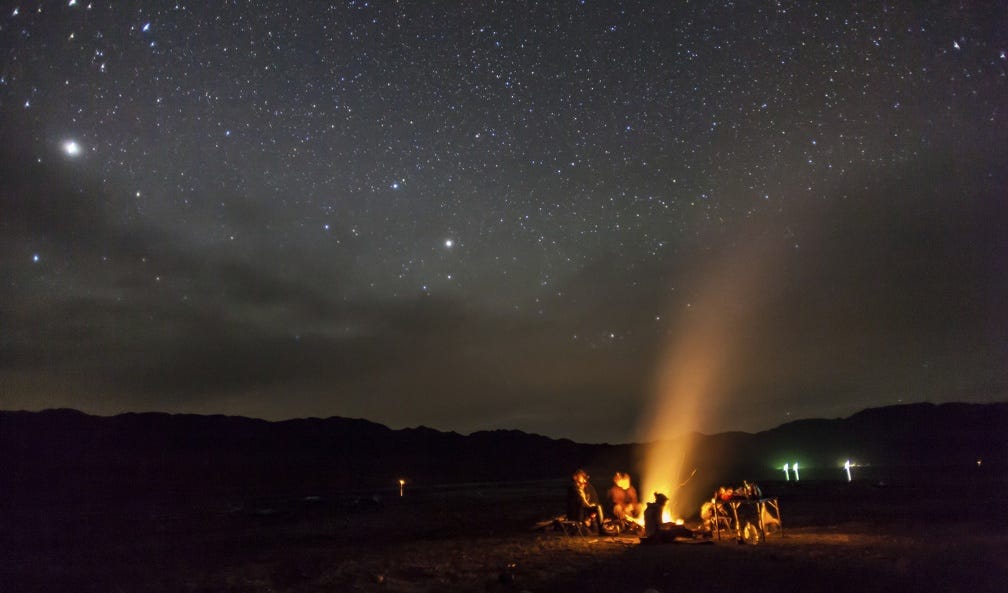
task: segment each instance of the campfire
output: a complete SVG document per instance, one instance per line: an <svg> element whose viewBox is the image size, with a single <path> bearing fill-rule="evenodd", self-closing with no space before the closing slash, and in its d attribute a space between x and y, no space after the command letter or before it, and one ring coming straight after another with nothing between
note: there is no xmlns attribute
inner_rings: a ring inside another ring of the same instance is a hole
<svg viewBox="0 0 1008 593"><path fill-rule="evenodd" d="M665 507L669 499L665 494L656 491L654 495L655 501L647 504L643 518L645 537L641 538L642 543L652 543L671 542L680 537L685 538L694 538L694 532L684 526L684 521L680 518L674 518L670 510Z"/></svg>

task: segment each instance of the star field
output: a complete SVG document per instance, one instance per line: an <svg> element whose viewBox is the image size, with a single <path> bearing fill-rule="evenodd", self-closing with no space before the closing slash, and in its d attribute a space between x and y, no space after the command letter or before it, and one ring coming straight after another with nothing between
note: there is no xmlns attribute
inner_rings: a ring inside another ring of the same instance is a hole
<svg viewBox="0 0 1008 593"><path fill-rule="evenodd" d="M4 142L3 223L2 381L11 407L69 406L100 413L137 409L230 413L275 418L309 415L361 416L396 426L423 424L465 431L503 426L586 440L631 440L663 349L697 314L740 317L730 381L701 430L768 428L792 415L834 415L901 400L988 400L1006 397L1004 241L1008 16L1003 3L890 4L763 2L387 2L5 2L0 13L0 134ZM749 258L762 279L712 303L704 279Z"/></svg>

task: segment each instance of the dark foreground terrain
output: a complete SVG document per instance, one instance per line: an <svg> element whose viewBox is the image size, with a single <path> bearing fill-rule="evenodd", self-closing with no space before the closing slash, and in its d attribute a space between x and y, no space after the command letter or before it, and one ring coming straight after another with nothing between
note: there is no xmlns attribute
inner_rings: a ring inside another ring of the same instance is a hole
<svg viewBox="0 0 1008 593"><path fill-rule="evenodd" d="M144 501L79 499L68 503L7 497L0 511L0 589L7 592L36 591L114 592L181 591L281 592L366 591L440 592L487 591L671 592L690 591L939 591L1002 592L1008 571L1008 515L1003 474L980 473L900 484L840 483L763 484L767 492L780 498L785 530L759 546L739 545L730 536L718 541L689 540L674 544L642 545L632 536L568 537L557 531L531 529L535 523L561 510L564 481L406 489L403 499L396 492L335 494L307 493L302 497L246 499L153 498Z"/></svg>

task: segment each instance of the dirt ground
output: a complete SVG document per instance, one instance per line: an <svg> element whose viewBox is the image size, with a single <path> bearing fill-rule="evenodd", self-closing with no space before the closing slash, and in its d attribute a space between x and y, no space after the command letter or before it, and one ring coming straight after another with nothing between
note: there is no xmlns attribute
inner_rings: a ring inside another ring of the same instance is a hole
<svg viewBox="0 0 1008 593"><path fill-rule="evenodd" d="M943 489L852 484L823 484L763 486L779 498L784 522L784 534L772 534L760 545L741 545L729 534L719 540L681 539L674 543L644 546L632 536L567 536L560 531L532 529L536 522L555 515L562 507L562 484L489 485L407 492L407 496L342 495L277 499L111 503L88 501L62 507L6 503L0 509L4 527L0 540L0 590L9 592L88 591L140 593L158 591L211 592L537 592L560 591L598 592L839 591L939 591L1002 592L1008 582L1008 521L999 484L988 481L982 484L950 485Z"/></svg>

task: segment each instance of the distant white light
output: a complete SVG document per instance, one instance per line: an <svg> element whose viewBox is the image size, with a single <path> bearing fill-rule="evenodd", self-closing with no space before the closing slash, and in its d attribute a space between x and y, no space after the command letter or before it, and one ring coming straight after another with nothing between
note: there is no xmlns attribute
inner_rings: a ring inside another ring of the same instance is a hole
<svg viewBox="0 0 1008 593"><path fill-rule="evenodd" d="M37 254L33 254L32 259L33 262L38 263L40 260L40 255L36 253Z"/></svg>
<svg viewBox="0 0 1008 593"><path fill-rule="evenodd" d="M444 242L444 246L449 249L453 247L454 243L453 239L448 238Z"/></svg>
<svg viewBox="0 0 1008 593"><path fill-rule="evenodd" d="M150 23L148 22L143 25L142 30L144 32L148 32L150 29Z"/></svg>
<svg viewBox="0 0 1008 593"><path fill-rule="evenodd" d="M79 156L81 152L81 147L76 141L72 140L68 140L63 143L62 147L65 154L69 156L74 157Z"/></svg>

